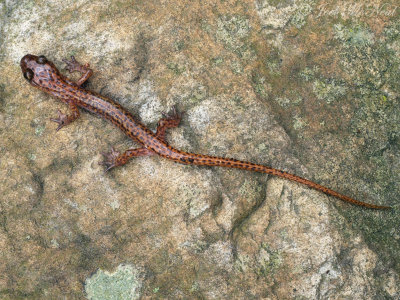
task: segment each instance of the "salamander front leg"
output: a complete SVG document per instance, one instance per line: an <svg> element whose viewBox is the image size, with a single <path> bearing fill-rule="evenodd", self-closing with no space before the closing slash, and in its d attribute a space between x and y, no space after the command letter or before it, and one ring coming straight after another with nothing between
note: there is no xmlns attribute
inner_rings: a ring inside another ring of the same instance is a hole
<svg viewBox="0 0 400 300"><path fill-rule="evenodd" d="M67 115L63 113L59 110L57 111L58 113L58 117L56 118L50 118L50 120L59 124L56 130L57 131L58 131L63 127L71 123L77 119L80 115L78 108L71 100L70 102L68 102L70 109L72 113L69 115Z"/></svg>
<svg viewBox="0 0 400 300"><path fill-rule="evenodd" d="M90 69L90 65L87 63L83 65L76 61L75 57L73 56L72 55L70 60L64 59L62 60L67 64L66 69L71 73L76 71L81 73L82 75L80 79L75 83L79 86L80 86L85 82L91 77L93 73L93 69Z"/></svg>
<svg viewBox="0 0 400 300"><path fill-rule="evenodd" d="M148 149L144 148L129 149L123 153L121 154L119 151L115 150L112 146L111 151L112 152L106 153L102 153L104 157L104 161L99 163L102 165L106 166L106 171L108 171L112 168L118 166L124 165L130 158L134 157L147 156L154 155L155 153Z"/></svg>
<svg viewBox="0 0 400 300"><path fill-rule="evenodd" d="M156 137L165 142L165 137L166 131L167 129L176 127L180 124L183 114L183 112L177 112L177 110L175 106L173 106L172 112L168 113L163 112L162 115L163 113L164 118L160 119L157 126Z"/></svg>

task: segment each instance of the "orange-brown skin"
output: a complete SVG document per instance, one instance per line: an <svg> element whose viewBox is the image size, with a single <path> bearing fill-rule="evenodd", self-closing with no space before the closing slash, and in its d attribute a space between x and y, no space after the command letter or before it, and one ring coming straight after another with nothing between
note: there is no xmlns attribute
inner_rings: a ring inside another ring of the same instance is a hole
<svg viewBox="0 0 400 300"><path fill-rule="evenodd" d="M35 87L60 99L69 105L72 115L65 115L58 110L58 117L51 120L59 124L58 130L72 122L79 117L78 106L109 120L118 127L129 137L143 145L143 147L136 149L129 149L122 154L112 148L111 153L105 155L104 165L109 169L125 164L131 157L151 155L156 154L179 163L186 164L235 168L270 174L298 182L350 203L369 208L380 209L386 209L390 207L371 204L359 201L311 181L283 171L266 166L228 158L216 157L185 152L175 149L167 144L165 137L166 129L177 127L182 117L174 109L173 114L161 119L158 125L156 134L134 119L132 115L119 104L96 93L86 90L80 86L93 74L88 64L80 65L72 56L70 61L64 60L67 64L67 71L72 72L77 71L83 74L77 82L73 82L61 74L55 66L43 56L36 56L28 54L22 58L20 64L24 77Z"/></svg>

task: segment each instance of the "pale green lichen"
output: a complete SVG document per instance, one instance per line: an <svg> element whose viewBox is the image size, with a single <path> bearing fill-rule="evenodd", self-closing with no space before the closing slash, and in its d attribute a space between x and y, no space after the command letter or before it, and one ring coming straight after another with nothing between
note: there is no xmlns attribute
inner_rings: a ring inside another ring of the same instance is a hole
<svg viewBox="0 0 400 300"><path fill-rule="evenodd" d="M313 8L314 5L316 1L310 0L304 0L300 1L295 1L296 9L289 22L297 28L300 28L305 25L307 20L307 16L312 12Z"/></svg>
<svg viewBox="0 0 400 300"><path fill-rule="evenodd" d="M273 76L280 76L281 74L281 61L278 59L274 60L270 59L266 62L266 67L269 72L270 75Z"/></svg>
<svg viewBox="0 0 400 300"><path fill-rule="evenodd" d="M182 40L177 42L173 45L174 47L174 49L179 52L180 51L184 49L185 47L185 42Z"/></svg>
<svg viewBox="0 0 400 300"><path fill-rule="evenodd" d="M242 195L247 197L248 198L253 198L262 191L262 187L257 183L254 181L248 180L246 179L244 183L241 186L239 190L239 193Z"/></svg>
<svg viewBox="0 0 400 300"><path fill-rule="evenodd" d="M250 266L252 260L248 255L238 254L236 259L234 263L234 269L240 272L247 272Z"/></svg>
<svg viewBox="0 0 400 300"><path fill-rule="evenodd" d="M197 104L201 102L208 97L208 91L206 86L199 84L195 84L192 88L189 95L188 100L190 102L194 104Z"/></svg>
<svg viewBox="0 0 400 300"><path fill-rule="evenodd" d="M28 155L28 159L32 161L35 161L36 159L36 154L32 153L29 153Z"/></svg>
<svg viewBox="0 0 400 300"><path fill-rule="evenodd" d="M41 136L43 133L45 129L45 126L41 125L37 125L35 128L35 135L37 136Z"/></svg>
<svg viewBox="0 0 400 300"><path fill-rule="evenodd" d="M272 90L271 89L271 87L269 83L267 82L265 77L261 76L255 74L252 78L253 86L257 94L262 97L265 98L268 96L268 91Z"/></svg>
<svg viewBox="0 0 400 300"><path fill-rule="evenodd" d="M234 72L236 74L242 74L243 72L243 67L241 63L239 62L241 61L234 61L236 60L232 61L230 65L231 67L232 72Z"/></svg>
<svg viewBox="0 0 400 300"><path fill-rule="evenodd" d="M320 70L319 66L314 66L311 68L307 67L305 68L299 73L300 77L301 78L307 82L309 82L315 79L317 74L321 71Z"/></svg>
<svg viewBox="0 0 400 300"><path fill-rule="evenodd" d="M194 239L192 240L188 240L180 244L180 247L187 249L194 253L203 253L209 246L209 245L206 241L199 239Z"/></svg>
<svg viewBox="0 0 400 300"><path fill-rule="evenodd" d="M314 0L305 0L283 1L278 1L262 0L260 1L256 1L256 9L259 16L263 25L268 28L272 28L277 29L283 28L288 25L296 26L296 28L300 28L306 24L307 17L312 11L316 1Z"/></svg>
<svg viewBox="0 0 400 300"><path fill-rule="evenodd" d="M236 54L243 59L249 59L255 56L254 50L251 48L251 44L247 42L248 36L250 32L251 27L249 21L247 17L238 15L226 15L220 17L217 21L217 27L215 33L216 40L224 44L226 48L230 50Z"/></svg>
<svg viewBox="0 0 400 300"><path fill-rule="evenodd" d="M195 218L199 216L210 207L210 205L207 199L204 195L204 189L198 188L191 186L183 185L179 190L179 196L173 199L173 202L182 207L188 207L189 211L190 218Z"/></svg>
<svg viewBox="0 0 400 300"><path fill-rule="evenodd" d="M370 155L376 153L380 153L400 138L400 115L395 111L399 106L399 100L400 99L377 94L378 95L365 97L359 103L359 107L354 116L351 123L354 134L363 136L366 141L364 151Z"/></svg>
<svg viewBox="0 0 400 300"><path fill-rule="evenodd" d="M194 282L191 287L190 290L191 293L198 292L196 291L200 291L200 287L198 283L199 282Z"/></svg>
<svg viewBox="0 0 400 300"><path fill-rule="evenodd" d="M128 300L139 299L142 283L139 277L139 270L131 265L119 265L115 272L111 273L100 269L92 276L85 281L85 290L87 294L87 298L91 300Z"/></svg>
<svg viewBox="0 0 400 300"><path fill-rule="evenodd" d="M227 47L233 50L238 49L242 44L241 39L246 37L249 34L250 30L249 20L246 17L237 15L231 16L221 16L217 21L217 27L216 36L218 40L223 42Z"/></svg>
<svg viewBox="0 0 400 300"><path fill-rule="evenodd" d="M335 37L350 46L360 46L362 47L373 44L374 40L374 37L372 33L365 28L358 26L348 28L341 24L336 24L335 23L334 28Z"/></svg>
<svg viewBox="0 0 400 300"><path fill-rule="evenodd" d="M283 260L279 251L273 250L266 243L262 243L259 252L257 256L258 267L256 271L256 272L259 276L263 276L267 278L269 278L275 274L275 273L279 268L279 267L283 262Z"/></svg>
<svg viewBox="0 0 400 300"><path fill-rule="evenodd" d="M57 240L56 239L52 239L50 243L51 243L51 248L55 249L59 248L60 245L59 244Z"/></svg>
<svg viewBox="0 0 400 300"><path fill-rule="evenodd" d="M324 79L318 79L320 80L315 80L313 83L313 91L317 98L320 100L327 101L325 102L330 103L339 98L345 95L347 91L347 88L343 82L340 82L334 79L322 80Z"/></svg>
<svg viewBox="0 0 400 300"><path fill-rule="evenodd" d="M262 153L263 152L265 152L268 148L266 144L265 143L261 143L257 146L257 150Z"/></svg>
<svg viewBox="0 0 400 300"><path fill-rule="evenodd" d="M107 204L114 210L118 209L120 207L120 203L119 203L118 199L114 199Z"/></svg>
<svg viewBox="0 0 400 300"><path fill-rule="evenodd" d="M199 216L210 207L209 203L206 202L205 199L201 199L200 197L193 197L191 201L190 200L189 210L189 214L191 218L195 218Z"/></svg>
<svg viewBox="0 0 400 300"><path fill-rule="evenodd" d="M398 60L387 47L385 43L376 43L375 40L376 39L371 31L359 25L354 25L346 27L341 24L336 24L334 27L335 38L341 42L340 47L336 50L341 52L341 56L340 65L347 74L351 81L358 89L358 91L364 95L368 94L370 90L379 90L386 80L385 76L392 67L393 62ZM387 59L393 56L393 60Z"/></svg>
<svg viewBox="0 0 400 300"><path fill-rule="evenodd" d="M180 65L179 64L179 63L172 62L168 62L167 64L167 68L173 72L174 74L179 76L180 75L185 71L185 67Z"/></svg>
<svg viewBox="0 0 400 300"><path fill-rule="evenodd" d="M294 99L286 97L277 97L273 99L282 107L287 107L296 105L300 104L303 100L303 98L299 96L295 98Z"/></svg>
<svg viewBox="0 0 400 300"><path fill-rule="evenodd" d="M293 124L293 128L297 130L300 130L307 126L308 126L308 124L304 119L297 115L295 116L294 117Z"/></svg>
<svg viewBox="0 0 400 300"><path fill-rule="evenodd" d="M224 60L222 57L218 56L217 57L211 58L211 63L216 66L218 66L222 64Z"/></svg>

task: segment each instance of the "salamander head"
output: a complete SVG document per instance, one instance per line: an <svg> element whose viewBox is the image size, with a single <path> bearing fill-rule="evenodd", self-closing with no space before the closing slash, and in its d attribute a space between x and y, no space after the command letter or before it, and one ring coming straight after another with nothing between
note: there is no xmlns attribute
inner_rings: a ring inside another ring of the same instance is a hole
<svg viewBox="0 0 400 300"><path fill-rule="evenodd" d="M42 88L46 88L46 82L53 81L55 77L59 76L59 72L52 62L48 61L44 55L38 56L27 54L21 59L20 64L23 75L26 80L32 85L36 87Z"/></svg>

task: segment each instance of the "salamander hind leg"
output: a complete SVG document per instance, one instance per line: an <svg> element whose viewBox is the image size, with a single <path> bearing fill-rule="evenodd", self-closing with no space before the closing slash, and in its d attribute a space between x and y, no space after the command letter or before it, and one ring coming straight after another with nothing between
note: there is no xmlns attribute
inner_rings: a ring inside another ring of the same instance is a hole
<svg viewBox="0 0 400 300"><path fill-rule="evenodd" d="M115 167L118 166L124 165L130 158L135 157L154 155L155 153L150 150L145 148L129 149L125 151L125 152L121 154L120 152L116 150L112 147L110 152L108 153L102 153L104 157L104 161L99 163L100 164L105 166L106 168L106 172Z"/></svg>
<svg viewBox="0 0 400 300"><path fill-rule="evenodd" d="M158 122L157 128L156 135L160 140L165 141L165 137L166 131L167 129L176 127L180 124L183 114L183 112L178 112L175 106L173 106L173 110L169 113L162 112L164 113L162 113L164 117Z"/></svg>
<svg viewBox="0 0 400 300"><path fill-rule="evenodd" d="M71 123L77 119L80 115L78 108L75 103L71 102L69 102L69 106L72 113L69 115L67 115L63 113L59 110L57 111L58 115L57 118L50 118L51 121L58 123L58 127L57 127L56 131L58 131L63 127Z"/></svg>
<svg viewBox="0 0 400 300"><path fill-rule="evenodd" d="M79 86L80 86L85 82L91 77L93 73L93 69L90 69L90 65L87 63L83 65L76 61L75 57L73 56L72 55L70 60L64 59L62 60L67 64L66 69L67 70L71 73L76 71L81 73L82 75L80 79L75 83Z"/></svg>

